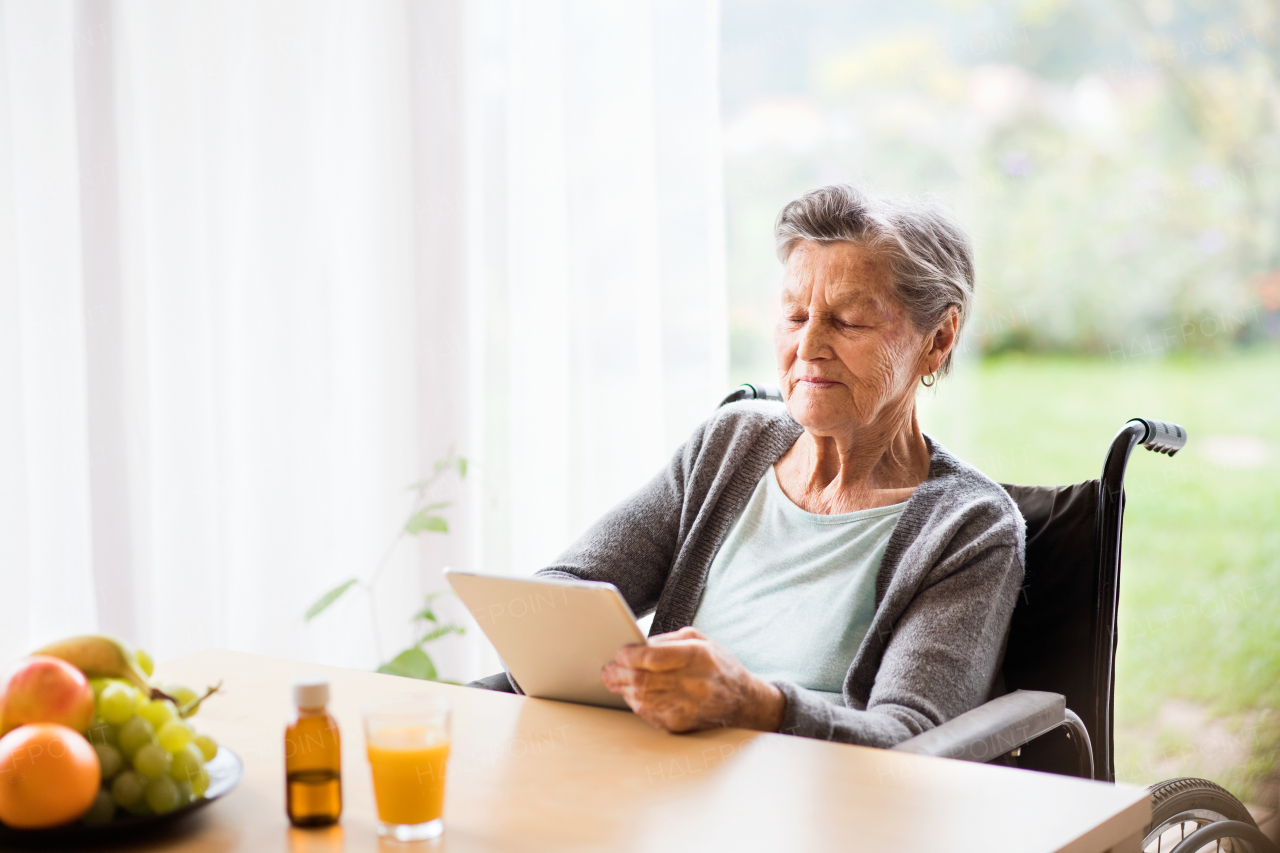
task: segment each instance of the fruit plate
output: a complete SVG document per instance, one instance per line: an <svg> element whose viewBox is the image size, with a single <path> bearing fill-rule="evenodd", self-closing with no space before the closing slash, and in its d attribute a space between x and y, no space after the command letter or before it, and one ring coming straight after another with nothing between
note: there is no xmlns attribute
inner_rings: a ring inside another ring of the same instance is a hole
<svg viewBox="0 0 1280 853"><path fill-rule="evenodd" d="M241 759L226 747L220 746L215 756L203 766L209 771L210 781L204 797L164 815L128 816L118 817L105 825L87 826L78 822L40 830L19 830L0 824L0 846L21 844L42 845L48 843L74 842L79 845L119 840L170 824L226 795L241 781L244 769Z"/></svg>

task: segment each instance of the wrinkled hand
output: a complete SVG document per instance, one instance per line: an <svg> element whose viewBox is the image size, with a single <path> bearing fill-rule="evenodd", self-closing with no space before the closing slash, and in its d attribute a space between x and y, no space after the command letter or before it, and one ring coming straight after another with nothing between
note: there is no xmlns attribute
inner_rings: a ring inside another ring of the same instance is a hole
<svg viewBox="0 0 1280 853"><path fill-rule="evenodd" d="M674 632L651 637L647 646L632 645L621 648L614 659L602 669L601 678L607 689L622 696L635 713L657 728L675 732L685 732L728 726L775 732L781 724L786 705L785 696L775 687L752 674L728 652L695 629L687 627Z"/></svg>

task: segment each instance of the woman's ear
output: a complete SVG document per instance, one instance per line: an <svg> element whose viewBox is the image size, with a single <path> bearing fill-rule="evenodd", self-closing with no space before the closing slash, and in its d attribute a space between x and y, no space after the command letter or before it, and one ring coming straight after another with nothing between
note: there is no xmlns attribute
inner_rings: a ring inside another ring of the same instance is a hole
<svg viewBox="0 0 1280 853"><path fill-rule="evenodd" d="M946 316L940 325L931 336L930 347L926 357L931 373L936 372L944 362L954 347L958 336L958 310L951 305Z"/></svg>

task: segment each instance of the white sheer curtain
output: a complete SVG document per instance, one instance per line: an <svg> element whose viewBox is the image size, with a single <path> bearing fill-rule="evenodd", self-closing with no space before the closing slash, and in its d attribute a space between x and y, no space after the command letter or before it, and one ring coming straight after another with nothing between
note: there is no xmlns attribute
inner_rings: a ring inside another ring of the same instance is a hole
<svg viewBox="0 0 1280 853"><path fill-rule="evenodd" d="M526 574L547 560L607 507L646 480L710 408L726 382L717 81L718 12L712 1L617 4L554 2L198 3L0 2L0 597L0 658L61 635L101 628L127 636L164 658L213 645L363 667L377 661L365 604L355 592L306 627L300 614L322 591L351 575L367 576L405 514L409 485L452 447L472 460L468 481L443 488L454 530L396 550L374 603L385 657L408 635L408 617L422 593L439 588L442 565ZM443 647L447 675L470 678L493 664L476 638Z"/></svg>

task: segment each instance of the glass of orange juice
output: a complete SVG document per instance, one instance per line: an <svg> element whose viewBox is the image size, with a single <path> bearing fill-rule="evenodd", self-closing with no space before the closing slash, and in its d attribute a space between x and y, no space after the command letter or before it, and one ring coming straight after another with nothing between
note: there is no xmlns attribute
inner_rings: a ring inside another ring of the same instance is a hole
<svg viewBox="0 0 1280 853"><path fill-rule="evenodd" d="M364 722L368 757L371 767L379 822L378 835L405 841L432 839L441 835L446 770L450 747L450 708L447 701L433 697L394 700L369 706L364 711Z"/></svg>

